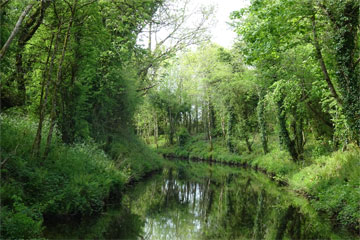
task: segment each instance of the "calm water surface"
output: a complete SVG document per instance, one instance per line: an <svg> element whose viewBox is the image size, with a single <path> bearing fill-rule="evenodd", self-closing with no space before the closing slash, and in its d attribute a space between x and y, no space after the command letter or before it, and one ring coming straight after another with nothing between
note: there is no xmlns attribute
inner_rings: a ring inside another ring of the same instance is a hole
<svg viewBox="0 0 360 240"><path fill-rule="evenodd" d="M318 216L305 199L297 196L283 187L277 185L262 174L246 169L237 169L221 166L211 166L200 163L188 163L178 161L172 168L164 169L162 173L145 180L129 190L117 204L109 206L107 210L99 216L75 220L61 221L55 220L47 223L45 238L70 239L193 239L355 239L351 235L331 228L329 221Z"/></svg>

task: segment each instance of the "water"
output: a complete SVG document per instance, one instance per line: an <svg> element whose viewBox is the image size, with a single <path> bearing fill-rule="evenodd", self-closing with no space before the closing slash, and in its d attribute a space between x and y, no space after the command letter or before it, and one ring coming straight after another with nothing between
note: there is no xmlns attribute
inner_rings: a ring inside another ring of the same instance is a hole
<svg viewBox="0 0 360 240"><path fill-rule="evenodd" d="M284 187L280 187L262 174L246 169L237 169L221 166L211 166L200 163L187 163L179 161L172 167L138 184L127 192L117 204L109 207L104 213L99 216L78 220L46 222L45 238L70 239L190 239L347 239L355 238L345 232L332 229L329 221L318 216L305 199L296 195Z"/></svg>

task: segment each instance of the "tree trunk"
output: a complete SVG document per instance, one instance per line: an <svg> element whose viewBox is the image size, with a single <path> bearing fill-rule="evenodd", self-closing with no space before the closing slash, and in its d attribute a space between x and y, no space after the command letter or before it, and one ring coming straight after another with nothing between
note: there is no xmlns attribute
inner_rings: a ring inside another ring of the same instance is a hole
<svg viewBox="0 0 360 240"><path fill-rule="evenodd" d="M157 114L155 111L154 118L154 137L156 148L158 148L158 123Z"/></svg>
<svg viewBox="0 0 360 240"><path fill-rule="evenodd" d="M191 135L192 132L192 128L193 128L192 124L193 126L192 122L191 109L188 114L188 121L189 127L188 125L188 130Z"/></svg>
<svg viewBox="0 0 360 240"><path fill-rule="evenodd" d="M33 6L34 4L35 3L30 3L24 10L20 16L15 26L8 39L2 48L0 52L0 59L2 59L14 38L18 32L23 21L25 17L29 12Z"/></svg>
<svg viewBox="0 0 360 240"><path fill-rule="evenodd" d="M227 127L227 146L229 151L233 153L234 152L234 148L232 140L233 132L234 131L233 129L235 124L235 120L234 111L232 106L230 106L228 112L229 115Z"/></svg>
<svg viewBox="0 0 360 240"><path fill-rule="evenodd" d="M264 154L266 154L269 152L268 147L268 141L267 137L266 124L264 114L264 107L265 109L264 102L264 90L260 90L258 106L258 112L257 110L259 129L260 129L261 141Z"/></svg>
<svg viewBox="0 0 360 240"><path fill-rule="evenodd" d="M221 122L222 136L224 140L226 139L225 124L225 120L223 114L221 117Z"/></svg>
<svg viewBox="0 0 360 240"><path fill-rule="evenodd" d="M71 15L66 34L63 46L61 58L59 62L57 74L57 78L54 85L53 90L52 106L50 118L50 126L47 139L44 155L44 159L48 156L52 139L54 127L55 127L56 114L57 100L57 94L58 88L62 82L62 69L66 51L67 50L67 46L70 38L70 31L72 27L74 17L76 9L77 0L74 0Z"/></svg>
<svg viewBox="0 0 360 240"><path fill-rule="evenodd" d="M37 131L33 145L32 149L34 157L35 156L39 156L41 139L42 137L42 133L43 123L45 116L45 112L47 104L50 85L52 72L57 51L58 47L59 39L59 37L61 30L62 23L60 22L58 26L58 29L56 33L55 39L54 48L51 59L49 68L44 71L42 86L42 91L40 101L39 117L39 121ZM52 40L49 49L49 53L50 53L52 46ZM43 95L43 89L45 86L45 95Z"/></svg>
<svg viewBox="0 0 360 240"><path fill-rule="evenodd" d="M40 6L36 9L35 13L31 15L29 19L26 21L25 25L21 30L18 42L18 46L16 50L16 69L15 76L18 87L19 99L19 105L25 105L26 95L25 72L23 68L23 52L27 42L32 38L41 24L45 15L45 10L50 6L50 1L41 1Z"/></svg>
<svg viewBox="0 0 360 240"><path fill-rule="evenodd" d="M320 64L321 69L323 73L325 81L326 81L329 89L332 95L339 104L342 105L342 101L339 97L332 82L328 73L326 65L322 55L320 46L317 35L316 24L315 19L315 15L313 15L311 19L312 21L314 43L312 44L315 46L316 54L318 60Z"/></svg>
<svg viewBox="0 0 360 240"><path fill-rule="evenodd" d="M286 148L290 154L293 160L296 161L298 160L298 155L295 148L295 143L290 138L289 133L286 126L286 117L285 112L283 108L283 98L282 98L277 102L278 114L277 112L280 130L280 134L281 142Z"/></svg>
<svg viewBox="0 0 360 240"><path fill-rule="evenodd" d="M169 119L169 141L170 145L173 145L174 141L173 140L174 136L174 132L173 119L171 110L170 107L168 111Z"/></svg>
<svg viewBox="0 0 360 240"><path fill-rule="evenodd" d="M198 114L198 105L196 101L195 110L195 117L194 121L195 127L195 132L196 134L199 133L198 118L199 117Z"/></svg>
<svg viewBox="0 0 360 240"><path fill-rule="evenodd" d="M210 144L210 151L214 150L213 149L212 135L211 131L212 133L212 122L211 115L210 96L208 99L208 105L207 103L208 109L207 113L208 131L208 137Z"/></svg>

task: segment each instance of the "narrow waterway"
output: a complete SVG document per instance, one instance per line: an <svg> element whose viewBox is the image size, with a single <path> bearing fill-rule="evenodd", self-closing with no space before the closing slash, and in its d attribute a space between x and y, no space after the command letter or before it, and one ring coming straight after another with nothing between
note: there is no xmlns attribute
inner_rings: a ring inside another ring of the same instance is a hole
<svg viewBox="0 0 360 240"><path fill-rule="evenodd" d="M347 233L332 229L329 221L320 217L310 206L307 200L294 194L284 187L280 187L264 175L247 169L233 168L218 165L212 166L202 163L191 163L176 161L173 166L131 187L117 204L109 206L107 210L99 216L69 221L55 221L46 223L45 237L61 239L220 239L340 239L352 239Z"/></svg>

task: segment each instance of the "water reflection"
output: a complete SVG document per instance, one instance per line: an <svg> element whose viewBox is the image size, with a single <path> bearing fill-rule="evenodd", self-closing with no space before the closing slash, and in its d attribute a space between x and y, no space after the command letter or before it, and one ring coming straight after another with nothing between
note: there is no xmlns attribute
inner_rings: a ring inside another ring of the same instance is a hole
<svg viewBox="0 0 360 240"><path fill-rule="evenodd" d="M184 164L180 162L179 167L164 170L163 174L158 175L138 185L123 197L120 206L106 212L100 217L89 219L84 219L78 224L49 224L46 234L48 238L109 239L329 239L336 236L332 231L329 224L318 217L305 200L294 196L285 190L277 186L266 177L248 170L239 169L235 170L229 168L217 166L210 167L206 165L195 163Z"/></svg>

